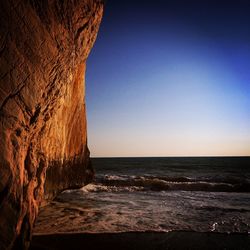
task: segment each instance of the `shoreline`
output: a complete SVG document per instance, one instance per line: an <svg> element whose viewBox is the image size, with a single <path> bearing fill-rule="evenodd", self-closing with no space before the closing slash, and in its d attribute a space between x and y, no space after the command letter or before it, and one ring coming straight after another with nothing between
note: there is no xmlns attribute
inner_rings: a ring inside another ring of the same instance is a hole
<svg viewBox="0 0 250 250"><path fill-rule="evenodd" d="M69 233L47 234L37 234L33 235L30 249L33 250L72 249L76 250L80 249L95 250L95 249L124 250L134 249L135 250L146 249L151 250L155 249L160 250L185 250L189 249L216 250L228 249L233 250L245 250L249 249L250 243L250 235L246 233L245 234L239 233L230 233L204 232L180 231L162 232L148 231L146 232L128 232L106 233Z"/></svg>

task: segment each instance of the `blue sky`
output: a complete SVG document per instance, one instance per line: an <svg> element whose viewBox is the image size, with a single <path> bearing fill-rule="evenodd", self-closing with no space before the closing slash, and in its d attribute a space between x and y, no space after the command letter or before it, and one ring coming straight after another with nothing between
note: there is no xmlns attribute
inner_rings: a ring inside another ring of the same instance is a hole
<svg viewBox="0 0 250 250"><path fill-rule="evenodd" d="M237 1L225 4L221 1L160 1L121 1L109 0L106 5L105 12L96 43L87 61L86 88L88 127L88 142L92 156L190 156L213 155L250 155L250 18L249 14L250 6L246 1Z"/></svg>

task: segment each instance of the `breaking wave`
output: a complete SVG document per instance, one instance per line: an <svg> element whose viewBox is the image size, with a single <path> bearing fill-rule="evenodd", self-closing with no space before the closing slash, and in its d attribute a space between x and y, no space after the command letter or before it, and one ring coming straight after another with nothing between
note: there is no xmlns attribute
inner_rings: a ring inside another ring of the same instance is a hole
<svg viewBox="0 0 250 250"><path fill-rule="evenodd" d="M115 175L106 175L97 177L96 182L83 187L81 190L87 192L120 192L127 191L125 192L142 191L149 191L147 190L156 191L192 191L215 192L250 192L250 183L246 182L242 183L236 180L208 179L204 180L200 179L193 179L186 177L170 177L148 176L137 176Z"/></svg>

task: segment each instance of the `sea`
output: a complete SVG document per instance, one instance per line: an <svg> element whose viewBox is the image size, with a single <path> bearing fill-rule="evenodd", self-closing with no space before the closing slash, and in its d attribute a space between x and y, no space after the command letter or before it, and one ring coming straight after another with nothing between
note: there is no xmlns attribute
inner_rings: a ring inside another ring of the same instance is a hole
<svg viewBox="0 0 250 250"><path fill-rule="evenodd" d="M182 231L236 233L250 234L250 157L141 157L137 158L92 158L92 164L96 172L94 182L75 190L66 190L48 205L41 208L35 227L35 233L40 234L81 232L86 233L146 232L151 231L161 232Z"/></svg>

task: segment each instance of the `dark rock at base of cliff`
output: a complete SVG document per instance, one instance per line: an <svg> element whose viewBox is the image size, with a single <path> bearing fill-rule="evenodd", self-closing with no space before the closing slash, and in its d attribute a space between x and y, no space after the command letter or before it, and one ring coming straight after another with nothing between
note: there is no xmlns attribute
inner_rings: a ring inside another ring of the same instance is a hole
<svg viewBox="0 0 250 250"><path fill-rule="evenodd" d="M83 159L80 157L76 157L73 159L66 160L62 162L60 161L54 161L49 164L49 167L46 172L46 177L44 195L46 201L53 198L61 191L67 189L71 189L80 188L85 184L89 183L93 180L94 174L94 170L93 170L89 156L85 156L84 159L87 159L85 165L83 165Z"/></svg>

